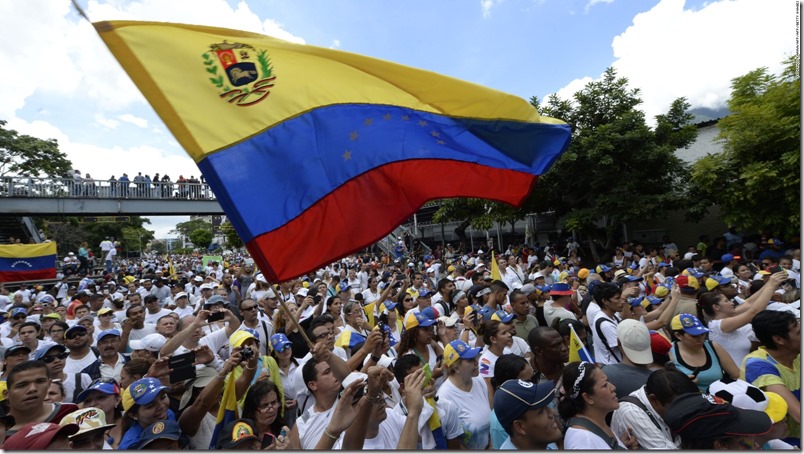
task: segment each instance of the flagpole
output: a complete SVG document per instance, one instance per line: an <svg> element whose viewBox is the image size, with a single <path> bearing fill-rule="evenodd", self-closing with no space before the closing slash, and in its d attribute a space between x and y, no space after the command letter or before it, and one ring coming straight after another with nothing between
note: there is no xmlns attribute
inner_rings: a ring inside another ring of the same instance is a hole
<svg viewBox="0 0 804 454"><path fill-rule="evenodd" d="M315 344L310 340L305 331L293 315L286 304L283 298L278 298L281 307L285 310L289 317L290 321L295 328L300 332L307 344L311 351Z"/></svg>

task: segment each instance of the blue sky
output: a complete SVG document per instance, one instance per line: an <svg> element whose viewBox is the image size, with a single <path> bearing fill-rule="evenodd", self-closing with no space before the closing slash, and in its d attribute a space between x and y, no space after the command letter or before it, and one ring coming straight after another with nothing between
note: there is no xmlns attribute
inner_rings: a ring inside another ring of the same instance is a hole
<svg viewBox="0 0 804 454"><path fill-rule="evenodd" d="M663 112L674 98L685 95L694 107L722 108L729 96L729 80L763 65L776 72L785 56L797 52L796 3L792 0L724 0L716 1L652 0L410 0L405 2L341 0L79 0L93 21L117 19L152 20L211 25L255 31L303 43L368 55L453 76L527 98L535 95L542 99L552 92L566 98L612 65L643 93L643 109L649 118ZM56 138L77 168L99 180L132 173L198 176L199 172L106 49L89 24L80 19L67 0L0 1L0 60L5 63L0 75L0 119L8 120L10 128L43 138ZM151 217L158 237L163 237L182 217Z"/></svg>

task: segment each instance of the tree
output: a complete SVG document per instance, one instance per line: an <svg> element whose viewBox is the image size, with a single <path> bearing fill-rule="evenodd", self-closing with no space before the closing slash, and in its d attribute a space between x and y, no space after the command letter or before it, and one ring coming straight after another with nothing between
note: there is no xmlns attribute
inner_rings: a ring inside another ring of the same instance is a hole
<svg viewBox="0 0 804 454"><path fill-rule="evenodd" d="M21 135L17 131L5 128L6 121L0 119L0 176L14 175L64 177L72 169L72 164L65 154L58 149L58 142L54 139L43 140L27 135Z"/></svg>
<svg viewBox="0 0 804 454"><path fill-rule="evenodd" d="M639 89L629 89L627 78L618 77L614 68L608 68L600 80L591 82L573 96L572 102L551 96L542 110L542 114L564 119L573 128L573 140L568 150L538 182L529 202L534 211L555 211L556 215L564 218L564 229L578 231L585 235L594 259L599 262L601 255L598 244L606 251L612 250L623 223L646 217L658 218L662 213L680 206L685 187L687 168L674 152L693 143L698 131L692 123L693 116L688 112L690 105L684 98L675 99L666 114L656 116L656 126L653 130L646 124L644 114L636 108L641 102Z"/></svg>
<svg viewBox="0 0 804 454"><path fill-rule="evenodd" d="M91 249L96 255L101 254L99 244L107 237L113 237L117 241L121 242L124 251L140 251L140 244L144 245L154 239L154 232L145 228L144 224L150 224L150 219L132 215L127 222L101 223L82 223L82 217L72 217L58 217L38 218L36 223L40 223L46 237L57 242L59 255L64 255L71 251L76 252L81 242L86 241Z"/></svg>
<svg viewBox="0 0 804 454"><path fill-rule="evenodd" d="M167 251L167 247L164 241L156 241L151 243L151 251L159 255L164 255Z"/></svg>
<svg viewBox="0 0 804 454"><path fill-rule="evenodd" d="M199 229L203 229L208 230L212 233L212 224L209 222L201 218L197 218L184 222L178 223L175 229L168 233L174 234L178 234L188 238L191 234L191 233Z"/></svg>
<svg viewBox="0 0 804 454"><path fill-rule="evenodd" d="M775 235L798 236L801 228L800 209L801 204L800 181L800 76L797 56L791 56L784 63L784 69L780 75L769 74L767 68L759 68L732 80L732 93L728 105L731 114L719 121L719 139L723 140L723 152L704 156L692 166L689 199L695 203L688 208L689 219L699 219L714 205L720 205L722 219L729 225L747 232L768 231Z"/></svg>
<svg viewBox="0 0 804 454"><path fill-rule="evenodd" d="M226 243L228 247L238 249L243 247L244 243L235 230L232 224L228 220L221 224L220 231L225 235L226 239Z"/></svg>
<svg viewBox="0 0 804 454"><path fill-rule="evenodd" d="M198 229L190 233L189 237L192 242L196 247L204 249L208 248L211 243L213 239L213 235L211 231L203 229Z"/></svg>

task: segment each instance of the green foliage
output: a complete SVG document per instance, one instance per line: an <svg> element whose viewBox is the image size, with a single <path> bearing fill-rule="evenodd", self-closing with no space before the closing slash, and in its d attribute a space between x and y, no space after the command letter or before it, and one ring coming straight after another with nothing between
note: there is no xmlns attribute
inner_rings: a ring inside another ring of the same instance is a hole
<svg viewBox="0 0 804 454"><path fill-rule="evenodd" d="M196 219L192 219L188 221L177 224L174 230L172 230L168 233L181 235L187 237L193 232L200 229L207 230L212 234L212 224L204 219L198 218Z"/></svg>
<svg viewBox="0 0 804 454"><path fill-rule="evenodd" d="M244 243L235 230L232 224L228 220L221 224L220 228L221 232L225 235L226 239L226 243L228 247L238 249L243 247Z"/></svg>
<svg viewBox="0 0 804 454"><path fill-rule="evenodd" d="M780 75L769 74L767 68L760 68L732 80L732 94L728 104L731 114L718 123L721 134L717 137L725 142L722 153L706 156L694 164L691 174L690 198L696 203L688 212L692 220L705 214L712 205L720 205L723 219L726 223L746 232L759 232L767 230L778 235L798 235L800 230L800 207L801 203L800 184L800 79L797 57L790 57L784 62L785 67Z"/></svg>
<svg viewBox="0 0 804 454"><path fill-rule="evenodd" d="M157 254L162 255L166 253L167 252L167 248L165 243L161 241L156 241L158 242L152 242L150 247L151 251Z"/></svg>
<svg viewBox="0 0 804 454"><path fill-rule="evenodd" d="M43 220L45 236L57 242L59 255L64 255L71 251L76 252L81 242L86 241L89 247L97 256L101 254L99 244L107 237L114 237L116 241L121 242L124 251L139 251L141 243L143 246L154 239L154 232L145 228L144 224L150 224L150 219L136 216L131 216L128 222L104 223L83 223L81 217L50 217Z"/></svg>
<svg viewBox="0 0 804 454"><path fill-rule="evenodd" d="M0 176L13 175L63 177L71 170L72 164L65 154L58 149L58 142L54 139L44 140L26 135L21 135L17 131L5 128L6 121L0 119Z"/></svg>
<svg viewBox="0 0 804 454"><path fill-rule="evenodd" d="M189 237L191 242L198 248L206 249L211 244L213 239L213 235L210 230L202 229L198 229L190 233Z"/></svg>

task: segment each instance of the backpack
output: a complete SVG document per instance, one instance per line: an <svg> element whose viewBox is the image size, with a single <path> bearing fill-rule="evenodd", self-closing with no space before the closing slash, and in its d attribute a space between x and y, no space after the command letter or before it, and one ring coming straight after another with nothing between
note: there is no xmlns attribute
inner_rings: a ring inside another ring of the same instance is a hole
<svg viewBox="0 0 804 454"><path fill-rule="evenodd" d="M616 438L608 435L594 423L586 418L572 417L567 422L566 427L568 428L573 425L577 425L583 427L598 436L606 442L612 450L624 450L625 448L621 447Z"/></svg>
<svg viewBox="0 0 804 454"><path fill-rule="evenodd" d="M597 334L601 341L603 345L617 362L618 363L622 361L613 350L612 346L609 346L601 327L604 322L608 322L616 325L613 321L605 317L600 317L595 321L594 326Z"/></svg>

